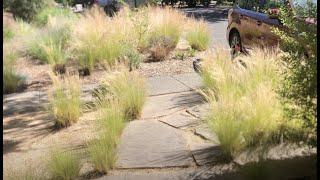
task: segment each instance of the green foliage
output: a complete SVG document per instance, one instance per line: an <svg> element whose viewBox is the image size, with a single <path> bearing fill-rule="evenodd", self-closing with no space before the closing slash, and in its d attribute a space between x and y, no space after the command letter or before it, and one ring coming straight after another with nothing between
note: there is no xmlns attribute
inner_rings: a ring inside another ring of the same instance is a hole
<svg viewBox="0 0 320 180"><path fill-rule="evenodd" d="M282 7L280 11L280 18L286 28L284 29L274 29L274 32L281 38L280 47L283 52L282 59L285 65L285 68L283 73L284 77L279 91L284 100L284 104L288 104L286 111L288 118L293 119L302 119L305 123L305 127L313 128L313 134L316 135L316 125L317 119L316 115L317 99L317 29L316 25L306 23L304 19L298 20L294 16L303 14L308 17L315 18L316 7L312 3L305 8L310 10L301 12L302 8L297 8L297 11L290 11L287 7ZM312 1L308 1L309 4Z"/></svg>
<svg viewBox="0 0 320 180"><path fill-rule="evenodd" d="M57 150L52 152L48 163L48 169L53 179L69 180L76 179L79 173L81 166L80 167L80 162L77 156L71 152L62 152L61 150Z"/></svg>
<svg viewBox="0 0 320 180"><path fill-rule="evenodd" d="M24 81L25 79L21 76L16 73L15 64L17 58L17 54L13 52L4 52L3 61L4 59L3 70L3 93L11 93L15 92L24 85L25 81Z"/></svg>
<svg viewBox="0 0 320 180"><path fill-rule="evenodd" d="M47 0L10 0L12 1L8 2L8 10L13 14L15 18L20 18L28 22L32 21L37 14L39 12L45 7L49 6L49 1Z"/></svg>
<svg viewBox="0 0 320 180"><path fill-rule="evenodd" d="M56 125L58 127L65 127L70 125L75 122L77 122L79 118L81 113L80 90L80 82L78 76L72 76L66 77L62 80L60 79L52 73L50 75L53 82L53 88L50 90L49 95L50 105L49 112L54 116Z"/></svg>
<svg viewBox="0 0 320 180"><path fill-rule="evenodd" d="M76 19L76 14L71 11L72 10L65 8L49 7L42 10L42 11L37 14L33 22L38 26L44 26L47 24L50 17L57 17L55 16L61 17L73 19Z"/></svg>

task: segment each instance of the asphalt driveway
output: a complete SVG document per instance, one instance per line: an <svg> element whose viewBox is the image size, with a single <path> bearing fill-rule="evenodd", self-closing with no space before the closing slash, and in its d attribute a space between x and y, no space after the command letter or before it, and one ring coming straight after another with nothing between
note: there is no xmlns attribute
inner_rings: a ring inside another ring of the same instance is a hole
<svg viewBox="0 0 320 180"><path fill-rule="evenodd" d="M220 45L223 47L228 49L229 47L226 37L227 23L228 25L227 18L228 10L232 7L230 6L214 6L214 5L207 8L202 7L190 8L179 8L179 9L187 14L187 16L193 16L196 18L202 18L208 23L211 30L212 36L211 48L212 47L216 47L214 46Z"/></svg>

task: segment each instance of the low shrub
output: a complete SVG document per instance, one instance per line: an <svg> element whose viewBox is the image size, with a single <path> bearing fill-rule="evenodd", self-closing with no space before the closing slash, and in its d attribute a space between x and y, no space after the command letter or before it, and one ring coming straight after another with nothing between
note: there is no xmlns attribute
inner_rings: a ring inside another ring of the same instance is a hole
<svg viewBox="0 0 320 180"><path fill-rule="evenodd" d="M139 117L141 113L143 105L145 101L146 97L146 91L144 79L140 75L135 72L128 72L123 70L113 74L109 76L104 80L102 85L105 90L105 92L120 103L120 106L123 111L125 115L125 119L132 120Z"/></svg>
<svg viewBox="0 0 320 180"><path fill-rule="evenodd" d="M24 77L21 76L16 73L15 64L17 58L17 54L13 52L9 52L5 51L3 57L4 62L3 67L3 93L7 94L8 93L13 93L17 91L22 88L25 82L25 81ZM8 49L7 49L8 51L10 50Z"/></svg>
<svg viewBox="0 0 320 180"><path fill-rule="evenodd" d="M49 74L53 82L53 88L49 91L50 113L55 117L55 123L57 127L65 127L71 125L72 123L77 122L79 118L81 113L80 92L80 82L78 76L67 76L63 79L60 79L52 73Z"/></svg>
<svg viewBox="0 0 320 180"><path fill-rule="evenodd" d="M206 87L204 93L211 104L212 109L207 119L209 126L217 135L224 153L229 160L236 153L244 147L251 147L269 142L279 131L281 126L284 122L283 113L283 107L275 91L279 78L278 74L279 68L277 61L278 57L276 53L272 51L254 49L251 55L238 57L245 65L245 67L237 61L233 62L228 59L228 52L222 50L218 50L205 58L204 70L202 74Z"/></svg>
<svg viewBox="0 0 320 180"><path fill-rule="evenodd" d="M208 27L206 23L202 20L203 21L195 21L195 22L190 25L192 25L190 29L187 33L186 38L189 43L193 49L201 51L205 50L208 48L210 41L210 32Z"/></svg>
<svg viewBox="0 0 320 180"><path fill-rule="evenodd" d="M76 179L79 174L80 168L81 168L80 163L80 161L76 155L71 152L62 152L61 150L57 150L52 152L50 158L48 162L48 169L53 179L58 179L67 180Z"/></svg>

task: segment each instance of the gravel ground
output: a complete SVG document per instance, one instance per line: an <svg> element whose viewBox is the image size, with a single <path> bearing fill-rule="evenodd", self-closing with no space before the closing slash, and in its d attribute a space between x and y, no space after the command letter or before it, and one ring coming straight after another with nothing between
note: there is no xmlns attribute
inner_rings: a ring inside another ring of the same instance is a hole
<svg viewBox="0 0 320 180"><path fill-rule="evenodd" d="M146 62L141 64L141 66L138 70L139 73L146 77L156 76L165 75L173 75L185 73L194 72L192 63L193 59L194 58L188 58L184 60L182 60L172 59L159 62L152 62L146 63Z"/></svg>
<svg viewBox="0 0 320 180"><path fill-rule="evenodd" d="M51 67L47 64L42 64L36 61L25 58L21 58L17 60L16 66L17 72L26 78L27 87L24 91L42 90L46 90L51 84L49 73L51 71ZM167 59L159 62L142 62L139 68L134 71L138 71L142 75L146 77L165 75L173 75L185 73L189 73L194 71L192 63L195 57L187 57L182 60L174 58L174 52L172 52ZM98 83L108 72L102 69L97 69L92 72L91 76L81 77L82 84L87 84ZM74 68L67 65L67 71Z"/></svg>

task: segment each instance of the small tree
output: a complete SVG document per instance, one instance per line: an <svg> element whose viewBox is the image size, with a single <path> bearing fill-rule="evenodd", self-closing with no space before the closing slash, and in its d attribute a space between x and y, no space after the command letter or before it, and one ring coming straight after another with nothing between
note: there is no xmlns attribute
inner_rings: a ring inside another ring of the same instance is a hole
<svg viewBox="0 0 320 180"><path fill-rule="evenodd" d="M280 19L284 26L284 29L278 28L274 29L274 31L280 38L280 48L286 53L281 57L285 65L284 76L284 80L280 89L280 93L285 100L285 104L290 104L287 109L289 119L298 118L304 120L306 127L313 129L316 133L317 112L316 114L317 100L317 26L309 21L316 17L317 8L315 4L308 0L305 8L298 6L297 5L295 11L285 6L280 8ZM285 5L289 7L289 4Z"/></svg>

